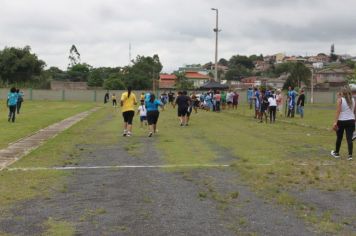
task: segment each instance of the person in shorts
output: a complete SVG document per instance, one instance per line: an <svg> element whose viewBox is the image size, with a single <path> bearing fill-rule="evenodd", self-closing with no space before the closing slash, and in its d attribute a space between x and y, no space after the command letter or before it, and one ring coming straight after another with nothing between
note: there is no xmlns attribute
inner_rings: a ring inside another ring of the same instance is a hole
<svg viewBox="0 0 356 236"><path fill-rule="evenodd" d="M121 95L121 99L120 104L122 108L122 113L124 121L124 129L123 136L131 136L132 134L132 123L135 112L135 106L137 103L136 97L134 93L132 93L131 88L132 87L128 87L127 92L125 92Z"/></svg>
<svg viewBox="0 0 356 236"><path fill-rule="evenodd" d="M9 92L7 98L7 106L9 109L8 122L13 121L11 122L15 122L15 118L17 105L18 99L18 94L15 87L12 87Z"/></svg>
<svg viewBox="0 0 356 236"><path fill-rule="evenodd" d="M144 99L143 101L142 99L141 104L138 108L137 115L140 115L140 121L141 125L140 127L142 128L144 123L147 127L147 110L144 103Z"/></svg>
<svg viewBox="0 0 356 236"><path fill-rule="evenodd" d="M148 137L152 137L153 133L156 133L157 131L157 124L159 116L159 107L161 107L163 111L164 109L164 104L158 99L156 99L154 94L152 92L149 100L146 100L145 105L146 105L147 113L147 119L149 127L149 133Z"/></svg>
<svg viewBox="0 0 356 236"><path fill-rule="evenodd" d="M178 116L180 120L180 126L187 126L187 115L188 109L190 105L190 97L187 97L189 96L183 94L183 92L178 92L178 95L176 99L175 103L178 107Z"/></svg>
<svg viewBox="0 0 356 236"><path fill-rule="evenodd" d="M113 107L117 107L117 101L115 93L113 93L112 96L112 103Z"/></svg>

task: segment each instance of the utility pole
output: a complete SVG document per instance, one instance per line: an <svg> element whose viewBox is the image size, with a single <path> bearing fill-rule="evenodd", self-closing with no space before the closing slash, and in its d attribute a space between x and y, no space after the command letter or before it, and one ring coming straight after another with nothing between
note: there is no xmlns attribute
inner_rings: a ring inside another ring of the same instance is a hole
<svg viewBox="0 0 356 236"><path fill-rule="evenodd" d="M218 34L220 30L219 31L218 22L218 9L216 8L211 8L211 10L216 11L216 27L214 29L215 35L216 33L215 48L215 67L214 80L217 81L218 81L218 61L217 63L218 57Z"/></svg>

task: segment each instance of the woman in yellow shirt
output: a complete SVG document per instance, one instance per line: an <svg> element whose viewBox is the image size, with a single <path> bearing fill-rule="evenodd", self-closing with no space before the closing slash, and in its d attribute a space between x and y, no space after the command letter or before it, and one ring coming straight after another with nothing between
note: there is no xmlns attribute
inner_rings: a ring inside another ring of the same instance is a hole
<svg viewBox="0 0 356 236"><path fill-rule="evenodd" d="M136 96L131 91L132 89L129 85L127 93L126 91L121 95L121 99L120 103L122 108L122 113L124 121L124 129L123 136L131 136L132 132L132 123L135 112L135 106L137 103Z"/></svg>

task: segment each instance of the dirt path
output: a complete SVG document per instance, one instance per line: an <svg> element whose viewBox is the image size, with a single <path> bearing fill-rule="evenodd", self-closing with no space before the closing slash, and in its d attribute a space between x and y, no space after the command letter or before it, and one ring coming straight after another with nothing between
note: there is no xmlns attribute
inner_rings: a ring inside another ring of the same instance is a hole
<svg viewBox="0 0 356 236"><path fill-rule="evenodd" d="M75 226L77 235L248 235L252 234L263 235L314 235L313 231L291 212L260 199L246 186L235 181L239 176L229 168L212 168L172 171L160 168L131 168L129 169L112 169L74 170L69 178L62 191L53 193L51 198L42 198L24 202L13 207L9 216L0 220L0 231L11 234L20 235L38 235L46 231L44 224L49 218L56 220L69 222ZM114 146L99 147L94 144L85 146L79 146L83 151L78 166L146 165L159 165L164 163L160 155L154 147L155 138L137 137L123 138L119 138ZM141 146L134 145L141 142ZM222 161L228 161L228 157Z"/></svg>

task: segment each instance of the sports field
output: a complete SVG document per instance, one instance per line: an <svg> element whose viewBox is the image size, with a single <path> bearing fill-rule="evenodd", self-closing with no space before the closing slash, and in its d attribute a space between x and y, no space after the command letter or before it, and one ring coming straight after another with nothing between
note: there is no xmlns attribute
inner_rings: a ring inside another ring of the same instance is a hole
<svg viewBox="0 0 356 236"><path fill-rule="evenodd" d="M139 128L139 119L136 115L132 137L122 137L122 119L120 110L109 106L104 107L56 137L0 173L0 235L107 235L317 235L321 234L352 235L356 230L356 200L355 163L346 160L346 144L344 139L341 151L341 161L330 158L330 150L334 148L335 134L329 129L334 117L334 104L306 106L304 119L278 117L275 124L258 123L252 116L252 110L243 104L237 110L218 113L202 111L192 115L189 127L180 127L174 109L170 107L160 113L157 135L149 139L147 128ZM2 111L0 142L2 149L10 142L55 122L95 106L91 103L34 102L24 104L24 110L15 124L7 124L6 113ZM52 167L65 167L59 170Z"/></svg>

